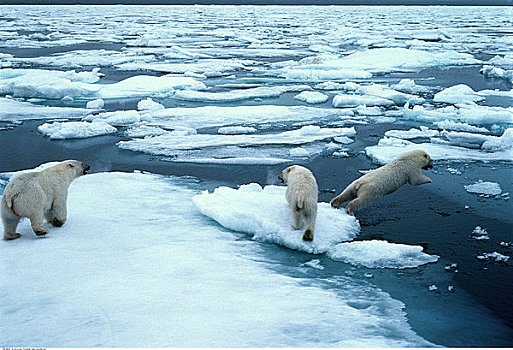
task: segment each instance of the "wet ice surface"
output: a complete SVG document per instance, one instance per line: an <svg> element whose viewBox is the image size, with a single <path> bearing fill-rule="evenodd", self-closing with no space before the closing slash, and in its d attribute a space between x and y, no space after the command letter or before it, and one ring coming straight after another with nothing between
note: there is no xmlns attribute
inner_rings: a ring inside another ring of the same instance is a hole
<svg viewBox="0 0 513 350"><path fill-rule="evenodd" d="M10 267L21 254L29 258L5 279L2 333L11 345L82 346L423 346L434 344L454 346L503 346L512 344L511 263L511 188L513 149L512 40L510 8L420 7L285 7L136 7L4 7L0 8L0 114L1 172L32 168L44 162L74 158L89 162L96 173L71 184L70 219L62 229L51 229L48 238L36 241L25 220L20 227L23 239L3 247L2 264ZM406 186L357 213L358 222L326 203L366 169L373 169L406 150L424 148L435 160L434 170L424 172L434 183L418 187ZM319 184L321 204L318 241L308 245L289 227L283 187L272 187L281 169L295 162L312 168ZM89 193L106 193L100 212ZM251 183L266 189L239 193L238 186ZM46 338L41 323L63 331ZM115 281L131 281L121 294ZM134 168L165 175L132 174ZM271 188L271 198L260 201ZM486 233L473 232L479 225Z"/></svg>

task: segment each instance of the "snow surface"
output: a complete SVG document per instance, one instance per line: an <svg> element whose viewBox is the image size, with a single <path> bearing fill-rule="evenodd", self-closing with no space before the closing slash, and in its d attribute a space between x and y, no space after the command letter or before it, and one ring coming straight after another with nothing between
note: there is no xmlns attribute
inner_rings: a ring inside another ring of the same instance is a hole
<svg viewBox="0 0 513 350"><path fill-rule="evenodd" d="M199 192L199 185L193 180L138 173L100 173L84 176L74 181L69 190L67 223L61 228L50 227L45 239L35 238L27 220L21 222L18 231L23 235L19 240L0 244L2 264L11 268L0 280L2 296L0 332L3 343L18 346L37 344L52 347L165 347L169 346L188 347L348 347L371 346L396 347L421 347L433 345L415 334L408 324L403 304L367 282L345 276L328 284L327 288L319 285L316 279L289 277L276 271L261 255L258 242L240 239L198 213L190 199ZM332 209L335 226L344 214ZM363 303L369 307L353 307L354 303ZM357 231L358 226L354 218L349 217ZM102 201L98 200L94 193L101 193ZM336 290L343 290L343 297Z"/></svg>
<svg viewBox="0 0 513 350"><path fill-rule="evenodd" d="M38 127L38 131L49 137L52 139L62 139L85 138L102 135L115 133L117 129L107 123L101 122L89 123L91 122L55 122L53 123L46 123Z"/></svg>
<svg viewBox="0 0 513 350"><path fill-rule="evenodd" d="M394 268L398 269L407 268L413 268L427 263L436 262L439 257L435 255L429 255L422 252L424 247L392 243L382 240L372 240L370 241L360 241L341 243L329 250L328 255L331 259L348 263L359 266L364 266L370 268Z"/></svg>

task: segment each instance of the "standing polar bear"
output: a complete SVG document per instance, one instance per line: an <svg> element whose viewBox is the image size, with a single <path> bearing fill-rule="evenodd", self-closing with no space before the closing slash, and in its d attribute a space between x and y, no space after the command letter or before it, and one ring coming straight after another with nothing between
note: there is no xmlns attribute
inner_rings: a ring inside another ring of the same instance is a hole
<svg viewBox="0 0 513 350"><path fill-rule="evenodd" d="M415 150L400 155L389 163L365 175L354 181L339 195L331 200L331 205L338 209L342 203L351 200L346 209L347 213L351 215L356 211L368 205L372 202L382 197L395 191L407 182L413 185L419 185L432 182L431 179L421 173L421 169L427 170L433 167L433 161L427 153L421 150Z"/></svg>
<svg viewBox="0 0 513 350"><path fill-rule="evenodd" d="M22 216L29 218L34 232L37 236L45 236L48 232L43 226L43 215L52 226L60 227L65 223L67 215L66 203L69 185L75 178L86 174L91 166L76 160L68 160L38 172L29 172L13 177L6 187L1 200L0 206L1 216L4 228L4 240L12 240L22 236L15 231Z"/></svg>
<svg viewBox="0 0 513 350"><path fill-rule="evenodd" d="M286 199L292 211L292 225L293 229L298 230L306 224L306 228L303 235L303 241L313 241L314 232L317 214L318 186L315 178L311 171L304 167L296 165L293 165L283 170L278 177L282 183L287 184Z"/></svg>

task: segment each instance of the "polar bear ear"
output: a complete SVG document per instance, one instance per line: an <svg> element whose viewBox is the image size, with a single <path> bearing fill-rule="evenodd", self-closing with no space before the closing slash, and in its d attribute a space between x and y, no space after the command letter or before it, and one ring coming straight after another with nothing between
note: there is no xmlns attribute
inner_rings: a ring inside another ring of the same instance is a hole
<svg viewBox="0 0 513 350"><path fill-rule="evenodd" d="M72 168L74 168L76 166L72 163L68 163L68 165Z"/></svg>

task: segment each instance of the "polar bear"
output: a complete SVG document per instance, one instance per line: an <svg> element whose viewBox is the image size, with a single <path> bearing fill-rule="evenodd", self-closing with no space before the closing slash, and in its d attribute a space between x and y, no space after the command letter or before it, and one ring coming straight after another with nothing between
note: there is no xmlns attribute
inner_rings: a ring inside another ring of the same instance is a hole
<svg viewBox="0 0 513 350"><path fill-rule="evenodd" d="M86 174L91 166L76 160L68 160L41 171L24 173L12 178L6 187L1 200L0 206L1 216L4 228L4 240L12 240L22 236L15 230L22 216L29 218L34 232L37 236L45 236L48 232L43 226L43 216L54 226L59 227L64 224L67 214L66 202L69 185L75 178Z"/></svg>
<svg viewBox="0 0 513 350"><path fill-rule="evenodd" d="M351 200L346 209L347 213L351 215L356 211L368 205L372 202L382 197L395 191L407 182L413 185L419 185L432 182L431 179L421 173L421 169L427 170L433 167L433 161L427 153L421 150L415 150L400 155L386 165L379 168L367 174L352 182L342 193L331 200L331 207L339 208L342 203Z"/></svg>
<svg viewBox="0 0 513 350"><path fill-rule="evenodd" d="M317 214L318 186L315 178L311 171L304 167L297 165L293 165L283 170L278 177L282 183L287 184L286 199L292 211L292 225L293 229L298 230L306 224L306 228L303 235L303 241L313 241L313 237Z"/></svg>

